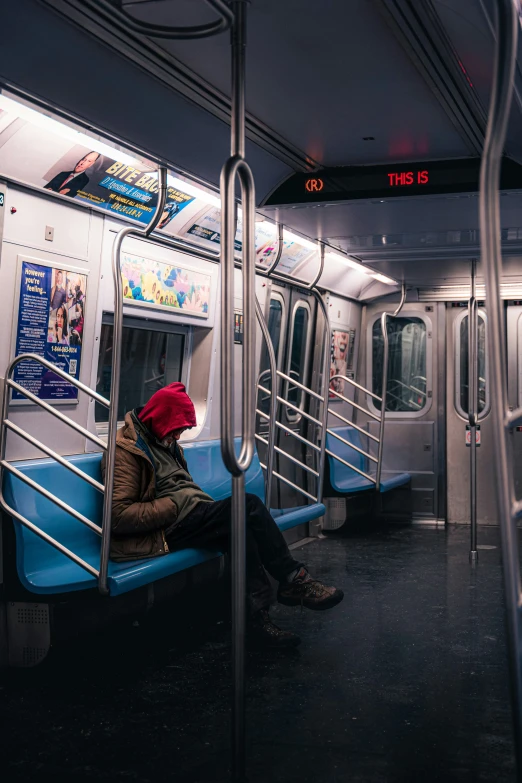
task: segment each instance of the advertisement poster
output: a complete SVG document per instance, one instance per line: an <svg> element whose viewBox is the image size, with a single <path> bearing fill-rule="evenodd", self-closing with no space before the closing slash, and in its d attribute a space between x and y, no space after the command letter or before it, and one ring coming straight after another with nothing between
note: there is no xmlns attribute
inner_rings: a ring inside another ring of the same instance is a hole
<svg viewBox="0 0 522 783"><path fill-rule="evenodd" d="M158 184L156 172L141 170L133 166L112 160L96 152L86 150L82 157L75 161L70 152L61 158L46 174L51 177L43 188L133 219L144 224L149 223L156 206L158 195ZM167 190L167 196L165 208L158 225L159 230L165 228L175 216L188 204L193 201L194 197L169 186Z"/></svg>
<svg viewBox="0 0 522 783"><path fill-rule="evenodd" d="M271 265L277 255L279 243L276 226L267 222L256 223L255 235L256 253L256 266L266 270Z"/></svg>
<svg viewBox="0 0 522 783"><path fill-rule="evenodd" d="M147 304L176 309L208 319L210 297L211 275L204 273L123 252L121 268L124 299L139 303Z"/></svg>
<svg viewBox="0 0 522 783"><path fill-rule="evenodd" d="M210 207L192 222L181 231L181 236L194 240L201 240L215 251L219 252L221 240L221 209L218 207ZM237 222L237 230L234 245L236 251L240 252L242 248L242 221L240 217Z"/></svg>
<svg viewBox="0 0 522 783"><path fill-rule="evenodd" d="M346 376L347 372L347 361L350 333L345 331L333 330L331 342L331 354L330 379L335 375L341 374ZM344 395L345 381L341 379L336 379L330 383L330 389ZM337 399L334 394L329 393L330 399Z"/></svg>
<svg viewBox="0 0 522 783"><path fill-rule="evenodd" d="M16 338L15 351L17 356L23 353L35 353L41 356L76 379L80 376L82 345L86 299L87 275L69 269L30 262L23 260L21 267L20 294L16 327ZM35 362L28 361L16 366L12 379L44 401L77 400L78 389ZM12 400L23 400L27 398L14 390Z"/></svg>
<svg viewBox="0 0 522 783"><path fill-rule="evenodd" d="M311 249L292 241L285 240L280 262L279 263L277 269L285 274L290 275L295 268L310 257L313 254L318 252L314 249Z"/></svg>

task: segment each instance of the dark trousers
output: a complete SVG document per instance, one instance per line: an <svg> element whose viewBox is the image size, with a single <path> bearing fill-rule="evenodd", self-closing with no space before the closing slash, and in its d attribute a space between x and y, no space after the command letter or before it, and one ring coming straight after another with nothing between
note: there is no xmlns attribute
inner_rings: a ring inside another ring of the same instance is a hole
<svg viewBox="0 0 522 783"><path fill-rule="evenodd" d="M246 569L247 591L250 612L268 608L271 598L271 586L264 569L276 580L283 582L290 573L303 565L292 557L283 535L266 507L256 495L246 493ZM231 525L231 498L210 503L200 502L182 522L167 535L167 543L171 551L188 547L214 548L226 553L230 551Z"/></svg>

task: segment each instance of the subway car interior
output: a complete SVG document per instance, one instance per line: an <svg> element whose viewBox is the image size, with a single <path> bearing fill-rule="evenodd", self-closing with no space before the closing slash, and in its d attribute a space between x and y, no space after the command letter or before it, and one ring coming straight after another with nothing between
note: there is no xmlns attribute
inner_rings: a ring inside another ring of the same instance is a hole
<svg viewBox="0 0 522 783"><path fill-rule="evenodd" d="M522 608L518 523L522 515L522 44L519 0L0 0L0 604L1 778L6 781L143 781L286 783L522 782ZM114 521L122 489L116 466L130 422L139 446L141 407L164 388L187 390L197 417L179 438L189 477L213 501L226 501L226 542L169 546L172 524L155 524L155 550L143 532L161 502L159 462L149 454L150 477L134 532L139 554L129 555ZM252 502L300 568L279 585L270 575L270 632L293 646L252 645L248 560ZM285 598L299 579L336 587L337 605L325 612L308 612L306 600Z"/></svg>

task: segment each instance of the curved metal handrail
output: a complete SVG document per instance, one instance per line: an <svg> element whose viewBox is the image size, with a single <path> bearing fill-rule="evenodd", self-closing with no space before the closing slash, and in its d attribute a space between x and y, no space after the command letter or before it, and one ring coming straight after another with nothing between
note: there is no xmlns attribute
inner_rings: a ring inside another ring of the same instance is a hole
<svg viewBox="0 0 522 783"><path fill-rule="evenodd" d="M208 37L224 32L231 27L234 21L233 13L224 0L205 0L218 14L218 20L200 25L185 27L167 26L154 24L136 19L123 10L123 2L118 10L111 6L112 11L122 17L126 26L134 32L153 38L161 38L175 40L190 40Z"/></svg>
<svg viewBox="0 0 522 783"><path fill-rule="evenodd" d="M282 223L278 223L278 249L276 255L274 259L267 269L259 267L256 268L256 273L266 277L270 277L273 271L275 270L279 263L281 258L284 244L283 233L284 227Z"/></svg>
<svg viewBox="0 0 522 783"><path fill-rule="evenodd" d="M118 408L120 381L121 349L123 313L123 292L120 257L122 244L125 238L129 236L148 237L156 227L159 222L165 206L167 187L167 171L165 167L160 167L158 171L158 200L155 211L148 225L143 228L129 226L121 229L115 237L112 254L112 268L114 288L114 310L113 343L111 369L111 404L109 412L106 461L105 490L103 512L103 531L100 562L99 590L102 595L108 595L107 579L110 547L113 486L114 482L114 467L118 413Z"/></svg>
<svg viewBox="0 0 522 783"><path fill-rule="evenodd" d="M385 418L387 394L388 368L389 346L387 327L387 317L396 318L404 306L406 299L406 285L403 281L400 302L394 313L383 312L381 318L381 326L383 337L383 363L382 384L381 397L382 395L381 412L381 419L379 431L378 465L377 466L376 485L379 490L382 468L382 462L384 442L384 436Z"/></svg>
<svg viewBox="0 0 522 783"><path fill-rule="evenodd" d="M497 33L495 41L495 63L486 134L480 172L479 213L481 257L484 270L488 308L488 343L490 363L491 401L494 437L497 506L501 535L504 585L507 615L508 657L510 666L512 711L519 780L522 776L522 670L521 585L517 525L520 506L515 500L513 464L508 430L518 418L509 414L508 403L503 314L501 303L500 281L502 270L499 193L501 162L511 104L517 53L518 24L518 4L513 0L497 0Z"/></svg>
<svg viewBox="0 0 522 783"><path fill-rule="evenodd" d="M468 302L468 352L469 356L468 367L468 419L470 430L470 559L472 563L477 561L478 557L477 542L477 452L476 435L478 420L478 302L476 296L476 262L474 259L471 263L471 285L470 298Z"/></svg>

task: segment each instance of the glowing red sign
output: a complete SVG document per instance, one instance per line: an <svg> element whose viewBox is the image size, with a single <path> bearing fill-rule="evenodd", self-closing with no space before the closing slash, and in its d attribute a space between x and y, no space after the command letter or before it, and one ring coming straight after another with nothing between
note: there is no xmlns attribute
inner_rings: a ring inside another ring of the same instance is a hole
<svg viewBox="0 0 522 783"><path fill-rule="evenodd" d="M308 179L305 184L306 190L311 193L314 192L321 192L324 187L324 183L322 179Z"/></svg>
<svg viewBox="0 0 522 783"><path fill-rule="evenodd" d="M429 180L429 173L426 169L421 171L391 172L387 174L390 187L398 187L420 185L428 184Z"/></svg>

